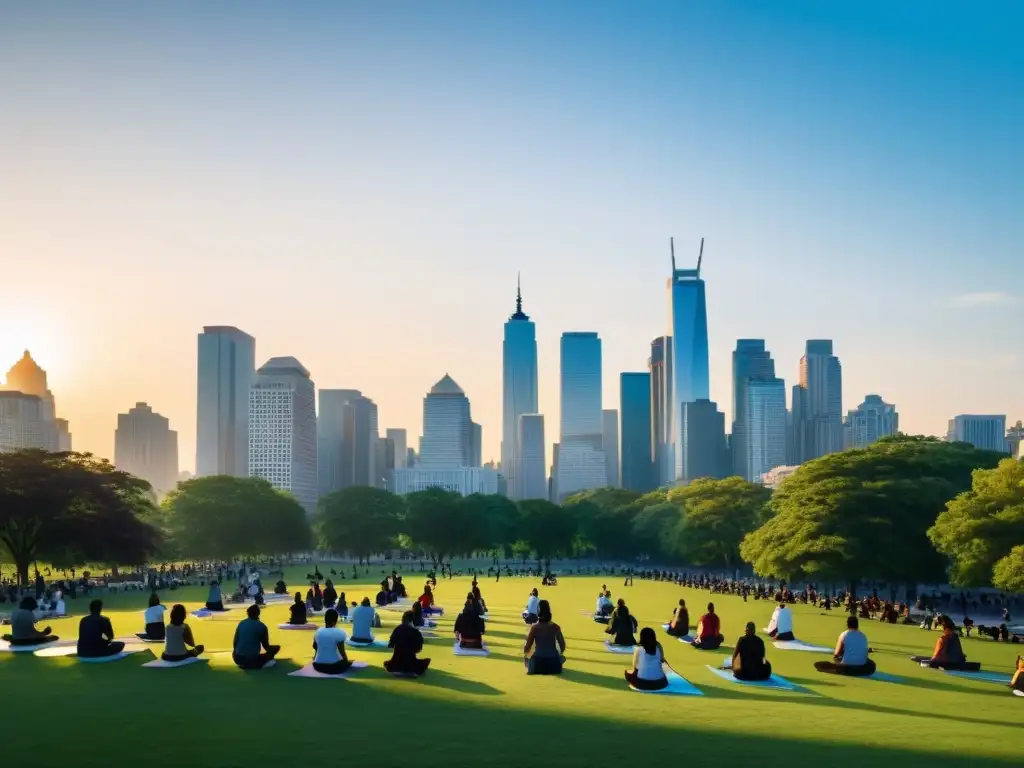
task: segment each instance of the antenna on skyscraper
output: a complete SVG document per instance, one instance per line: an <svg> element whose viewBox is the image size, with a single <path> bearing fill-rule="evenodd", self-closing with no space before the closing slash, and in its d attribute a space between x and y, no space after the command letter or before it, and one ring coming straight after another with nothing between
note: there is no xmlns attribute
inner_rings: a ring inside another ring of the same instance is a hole
<svg viewBox="0 0 1024 768"><path fill-rule="evenodd" d="M672 266L673 274L676 270L676 265L674 251L674 238L670 237L670 247Z"/></svg>
<svg viewBox="0 0 1024 768"><path fill-rule="evenodd" d="M702 258L704 243L704 239L702 236L699 255L697 267L698 277L701 266Z"/></svg>

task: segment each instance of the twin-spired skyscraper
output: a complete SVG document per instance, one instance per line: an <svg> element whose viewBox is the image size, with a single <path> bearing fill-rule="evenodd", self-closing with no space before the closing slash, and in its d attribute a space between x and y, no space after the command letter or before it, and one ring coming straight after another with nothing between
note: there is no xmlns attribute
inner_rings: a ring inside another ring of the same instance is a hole
<svg viewBox="0 0 1024 768"><path fill-rule="evenodd" d="M531 460L526 464L532 476L525 478L523 438L521 430L521 416L538 414L538 369L535 325L523 311L521 291L517 285L516 310L505 324L503 347L503 426L501 446L502 472L506 479L509 496L514 499L530 498L536 489L545 487L543 476L545 464L542 452L538 463L536 439L538 427L543 441L543 421L529 420L528 445ZM539 466L541 478L534 477Z"/></svg>

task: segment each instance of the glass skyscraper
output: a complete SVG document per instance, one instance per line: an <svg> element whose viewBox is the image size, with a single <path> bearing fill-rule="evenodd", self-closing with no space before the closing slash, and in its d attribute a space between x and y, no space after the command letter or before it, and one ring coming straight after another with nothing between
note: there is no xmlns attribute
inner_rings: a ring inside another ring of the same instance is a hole
<svg viewBox="0 0 1024 768"><path fill-rule="evenodd" d="M503 347L503 427L501 445L502 473L506 478L509 495L515 499L525 498L522 473L522 440L518 432L521 416L525 414L536 414L538 410L537 350L535 325L523 311L521 292L517 287L516 311L505 324Z"/></svg>
<svg viewBox="0 0 1024 768"><path fill-rule="evenodd" d="M198 337L197 414L196 471L198 477L216 475L247 476L249 468L249 407L250 389L255 377L255 341L253 337L231 326L206 326Z"/></svg>
<svg viewBox="0 0 1024 768"><path fill-rule="evenodd" d="M620 378L620 452L621 484L623 488L642 493L652 490L657 485L652 452L652 377L650 373L634 372L623 372Z"/></svg>
<svg viewBox="0 0 1024 768"><path fill-rule="evenodd" d="M603 425L602 402L602 362L601 341L596 332L565 332L561 339L561 418L560 441L557 454L557 495L558 501L577 492L607 486L607 472L602 439Z"/></svg>
<svg viewBox="0 0 1024 768"><path fill-rule="evenodd" d="M652 444L651 452L654 464L654 480L657 485L672 483L675 478L675 469L670 448L672 388L671 372L672 366L672 336L662 336L651 341L651 353L648 363L650 378L651 438Z"/></svg>

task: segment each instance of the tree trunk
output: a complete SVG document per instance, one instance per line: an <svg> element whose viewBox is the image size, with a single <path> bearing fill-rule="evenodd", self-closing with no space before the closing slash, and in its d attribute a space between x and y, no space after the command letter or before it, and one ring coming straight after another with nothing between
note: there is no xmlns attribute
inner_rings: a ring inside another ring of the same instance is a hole
<svg viewBox="0 0 1024 768"><path fill-rule="evenodd" d="M11 553L15 565L17 576L17 582L19 586L25 587L29 585L29 572L30 558L24 555L19 556L17 553Z"/></svg>

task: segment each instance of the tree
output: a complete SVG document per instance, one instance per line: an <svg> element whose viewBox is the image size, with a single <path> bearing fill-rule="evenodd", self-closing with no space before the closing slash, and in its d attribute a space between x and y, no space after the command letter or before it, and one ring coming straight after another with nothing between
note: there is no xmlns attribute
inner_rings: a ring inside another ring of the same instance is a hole
<svg viewBox="0 0 1024 768"><path fill-rule="evenodd" d="M612 511L634 502L642 495L629 489L606 487L578 492L566 498L563 504L570 506L585 501L589 502L606 511Z"/></svg>
<svg viewBox="0 0 1024 768"><path fill-rule="evenodd" d="M633 521L637 513L629 504L613 508L604 508L582 494L578 494L565 502L564 507L576 517L579 536L594 549L598 557L609 558L630 557L635 554L633 538Z"/></svg>
<svg viewBox="0 0 1024 768"><path fill-rule="evenodd" d="M381 552L393 546L399 533L399 523L405 509L402 499L389 491L367 486L352 486L331 493L319 499L315 527L326 548L335 553L347 552L357 557L361 563L375 553Z"/></svg>
<svg viewBox="0 0 1024 768"><path fill-rule="evenodd" d="M650 556L664 555L675 556L675 538L676 528L682 519L683 511L678 505L667 501L661 501L644 507L633 520L631 533L636 552ZM640 503L642 499L635 502Z"/></svg>
<svg viewBox="0 0 1024 768"><path fill-rule="evenodd" d="M1001 461L995 469L979 469L973 473L971 488L952 499L938 516L928 534L938 551L951 558L950 580L953 585L968 587L982 587L993 583L996 569L1002 574L1001 581L1006 581L1009 575L1007 571L1013 561L1004 566L1003 560L1009 558L1014 547L1024 541L1024 463L1008 458Z"/></svg>
<svg viewBox="0 0 1024 768"><path fill-rule="evenodd" d="M672 490L668 495L670 502L681 508L682 514L678 516L674 530L668 534L675 553L687 563L700 566L734 568L740 561L740 544L745 536L759 527L767 518L766 506L771 497L771 491L760 484L751 483L738 476L721 479L703 478Z"/></svg>
<svg viewBox="0 0 1024 768"><path fill-rule="evenodd" d="M893 583L944 580L945 562L930 545L927 532L950 499L970 487L972 470L982 467L994 467L1003 454L978 450L964 443L949 443L932 438L899 435L881 440L865 448L831 454L805 463L774 492L769 508L776 515L744 539L740 549L742 557L761 575L790 579L809 578L844 582L853 593L862 578L880 578Z"/></svg>
<svg viewBox="0 0 1024 768"><path fill-rule="evenodd" d="M20 584L27 583L30 564L41 557L64 564L81 564L89 561L133 565L143 564L160 544L160 532L142 518L151 505L149 483L116 469L107 461L85 453L68 452L50 453L39 449L0 453L0 542L14 563Z"/></svg>
<svg viewBox="0 0 1024 768"><path fill-rule="evenodd" d="M518 537L520 514L515 502L500 494L485 494L475 493L462 498L459 503L462 507L463 521L467 526L473 540L471 550L480 550L503 549L514 544Z"/></svg>
<svg viewBox="0 0 1024 768"><path fill-rule="evenodd" d="M218 475L192 479L182 483L166 497L163 503L168 531L178 551L188 557L219 560L289 553L311 549L312 543L311 529L304 510L292 496L276 489L263 478Z"/></svg>
<svg viewBox="0 0 1024 768"><path fill-rule="evenodd" d="M539 566L543 564L546 570L550 570L550 559L560 554L565 555L571 551L577 528L577 521L572 511L542 499L521 500L518 504L522 516L520 529L523 540L529 543L537 557Z"/></svg>
<svg viewBox="0 0 1024 768"><path fill-rule="evenodd" d="M994 575L993 580L994 586L1009 593L1018 594L1024 591L1024 545L1014 547L1009 554L998 561L993 570Z"/></svg>
<svg viewBox="0 0 1024 768"><path fill-rule="evenodd" d="M465 529L465 507L459 494L439 487L434 487L408 494L405 498L406 508L402 529L416 545L433 554L438 561L443 561L446 556L467 551L472 548L476 533Z"/></svg>

